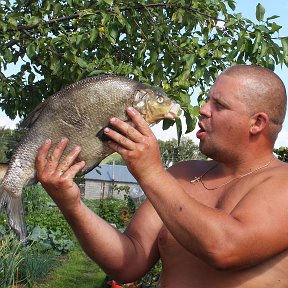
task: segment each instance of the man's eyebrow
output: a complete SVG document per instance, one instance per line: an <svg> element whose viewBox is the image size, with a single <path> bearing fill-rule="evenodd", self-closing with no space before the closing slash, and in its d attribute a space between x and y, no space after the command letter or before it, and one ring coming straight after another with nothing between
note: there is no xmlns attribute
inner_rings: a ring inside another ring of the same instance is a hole
<svg viewBox="0 0 288 288"><path fill-rule="evenodd" d="M229 101L226 101L226 99L223 99L219 93L218 93L211 95L211 94L207 96L208 98L206 99L211 99L216 102L222 105L229 107L230 105Z"/></svg>

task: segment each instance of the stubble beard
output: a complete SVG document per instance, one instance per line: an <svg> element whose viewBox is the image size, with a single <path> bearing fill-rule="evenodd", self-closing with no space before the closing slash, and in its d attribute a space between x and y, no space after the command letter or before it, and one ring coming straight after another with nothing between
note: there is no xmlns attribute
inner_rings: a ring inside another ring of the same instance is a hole
<svg viewBox="0 0 288 288"><path fill-rule="evenodd" d="M224 146L219 144L214 141L206 141L206 143L200 141L199 145L199 149L201 152L203 154L209 158L214 160L218 162L231 162L231 159L233 159L236 157L231 149L225 149Z"/></svg>

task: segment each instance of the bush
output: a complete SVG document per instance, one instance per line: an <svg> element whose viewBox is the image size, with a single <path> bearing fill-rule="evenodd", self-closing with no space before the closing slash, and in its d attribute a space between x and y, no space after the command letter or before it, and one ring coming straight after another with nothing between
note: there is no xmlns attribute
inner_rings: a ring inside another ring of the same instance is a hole
<svg viewBox="0 0 288 288"><path fill-rule="evenodd" d="M50 207L55 207L55 205L53 201L41 185L42 184L37 184L35 185L27 186L23 188L23 197L25 212L27 216L28 216L35 213L35 211L41 212L39 211L45 210Z"/></svg>
<svg viewBox="0 0 288 288"><path fill-rule="evenodd" d="M4 288L9 287L17 282L17 270L20 264L23 259L21 253L20 254L21 248L21 244L17 241L14 239L12 234L11 234L6 237L2 237L0 244L0 287Z"/></svg>
<svg viewBox="0 0 288 288"><path fill-rule="evenodd" d="M43 251L39 250L37 245L35 242L28 246L22 245L19 241L15 239L14 235L9 234L5 236L2 235L2 238L0 244L0 287L2 288L11 287L11 285L15 285L18 283L24 283L28 285L28 287L32 287L32 284L37 280L43 279L56 263L56 258L51 253L47 253L43 254Z"/></svg>
<svg viewBox="0 0 288 288"><path fill-rule="evenodd" d="M65 237L69 237L72 238L73 233L71 228L70 227L62 214L59 210L58 208L46 208L46 210L40 211L36 211L32 214L27 215L26 219L26 223L29 231L32 231L34 227L38 226L42 228L46 228L48 230L61 232Z"/></svg>
<svg viewBox="0 0 288 288"><path fill-rule="evenodd" d="M30 246L27 248L22 250L23 260L20 264L19 271L20 271L19 275L20 279L19 280L26 283L31 288L36 281L43 280L56 264L57 262L56 258L52 255L48 253L44 254L34 249Z"/></svg>
<svg viewBox="0 0 288 288"><path fill-rule="evenodd" d="M33 229L28 237L28 240L36 245L39 250L43 252L48 252L46 251L52 252L56 255L60 255L68 253L73 247L74 245L72 240L70 239L64 234L59 230L54 231L37 226L33 228Z"/></svg>
<svg viewBox="0 0 288 288"><path fill-rule="evenodd" d="M122 228L126 226L128 221L130 220L133 215L130 210L127 204L127 201L123 200L110 199L106 199L101 201L99 207L95 210L93 211L96 213L105 220L110 223L116 224L117 228Z"/></svg>

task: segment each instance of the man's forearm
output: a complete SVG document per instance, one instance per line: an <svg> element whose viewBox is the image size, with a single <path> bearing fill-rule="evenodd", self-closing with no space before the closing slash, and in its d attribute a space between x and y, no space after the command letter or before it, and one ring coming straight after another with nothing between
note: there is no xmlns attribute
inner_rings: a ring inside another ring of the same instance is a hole
<svg viewBox="0 0 288 288"><path fill-rule="evenodd" d="M137 278L139 269L135 269L135 261L138 259L134 256L140 254L140 252L135 253L135 249L139 249L141 247L134 247L139 245L128 236L120 232L115 228L93 212L82 202L77 208L72 211L66 211L62 209L63 214L69 224L73 230L78 240L86 254L100 266L107 274L112 276L117 280L124 282L128 281L132 278Z"/></svg>

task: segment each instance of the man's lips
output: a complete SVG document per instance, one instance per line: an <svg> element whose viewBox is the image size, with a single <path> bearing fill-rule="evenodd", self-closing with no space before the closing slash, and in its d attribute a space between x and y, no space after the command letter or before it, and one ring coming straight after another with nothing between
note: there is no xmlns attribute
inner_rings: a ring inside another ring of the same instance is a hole
<svg viewBox="0 0 288 288"><path fill-rule="evenodd" d="M206 130L205 129L203 123L199 122L198 121L198 125L200 129L197 131L196 136L196 137L200 139L201 138L202 138L205 133Z"/></svg>

